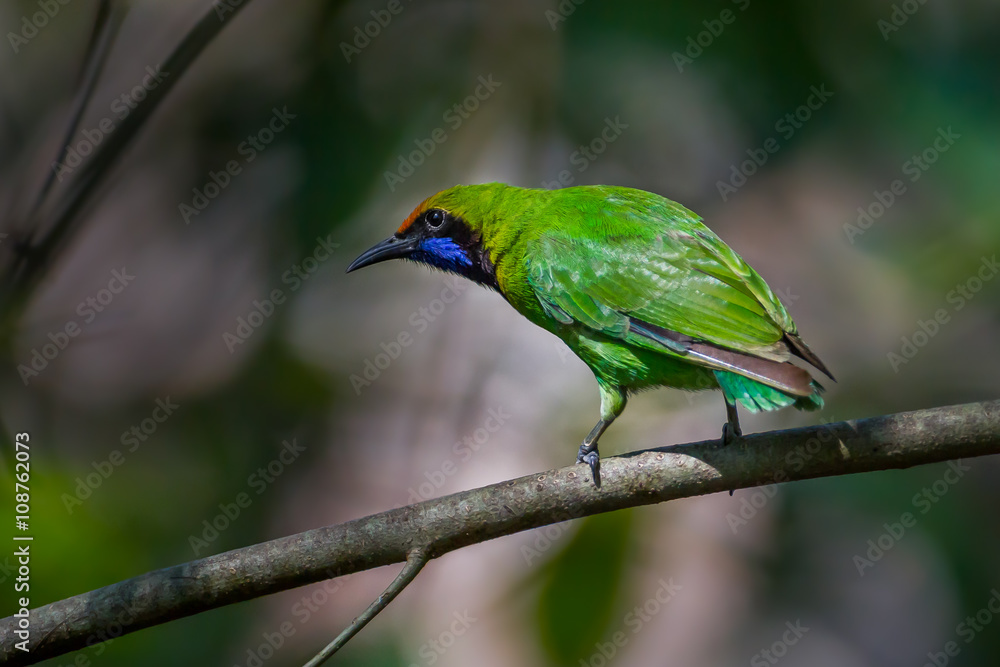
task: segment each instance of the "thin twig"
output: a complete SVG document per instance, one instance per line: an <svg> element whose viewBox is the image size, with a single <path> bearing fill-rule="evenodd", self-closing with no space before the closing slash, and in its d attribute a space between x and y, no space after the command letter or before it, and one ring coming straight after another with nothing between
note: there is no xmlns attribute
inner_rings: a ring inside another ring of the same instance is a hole
<svg viewBox="0 0 1000 667"><path fill-rule="evenodd" d="M80 121L90 102L103 69L129 7L117 1L112 7L112 0L102 0L96 13L93 30L86 54L78 85L78 90L62 141L58 149L61 154L70 144L79 127ZM56 169L49 169L46 177L27 216L29 236L22 241L31 242L30 233L45 200L54 183L56 175Z"/></svg>
<svg viewBox="0 0 1000 667"><path fill-rule="evenodd" d="M911 412L791 430L746 435L726 447L718 440L639 451L602 460L603 486L596 490L585 467L574 465L418 503L341 524L313 530L162 569L32 610L30 653L15 650L17 624L14 616L0 621L0 664L26 665L96 644L113 626L116 636L220 607L355 572L404 561L416 545L422 545L429 560L465 546L567 520L620 509L778 482L892 469L1000 453L1000 400Z"/></svg>
<svg viewBox="0 0 1000 667"><path fill-rule="evenodd" d="M319 653L303 666L306 667L317 667L322 664L341 648L391 602L417 575L428 561L426 554L423 549L414 549L409 554L402 570L381 595L359 616Z"/></svg>
<svg viewBox="0 0 1000 667"><path fill-rule="evenodd" d="M64 247L74 231L79 228L80 214L97 189L150 116L160 105L177 82L197 58L239 11L249 4L250 0L244 0L239 3L213 3L165 61L161 69L169 75L155 87L148 91L145 98L139 101L118 127L101 142L90 159L80 167L77 175L68 185L65 194L57 204L52 223L44 238L27 250L27 257L21 268L5 286L10 290L0 310L0 317L14 319L57 252Z"/></svg>
<svg viewBox="0 0 1000 667"><path fill-rule="evenodd" d="M81 69L73 105L53 164L59 161L62 154L70 144L78 129L84 113L88 107L108 56L128 8L118 3L112 6L113 0L102 0L95 14L93 27ZM35 196L34 201L22 219L12 223L13 240L19 248L5 274L4 283L10 285L27 260L28 250L37 231L39 215L56 178L56 171L53 167L47 171L46 177ZM18 199L23 190L19 187L6 211L8 216L18 208Z"/></svg>

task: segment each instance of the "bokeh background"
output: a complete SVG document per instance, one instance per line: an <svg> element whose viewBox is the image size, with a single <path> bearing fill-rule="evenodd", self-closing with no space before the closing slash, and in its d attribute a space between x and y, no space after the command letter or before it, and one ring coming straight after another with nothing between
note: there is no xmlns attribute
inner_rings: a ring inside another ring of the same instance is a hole
<svg viewBox="0 0 1000 667"><path fill-rule="evenodd" d="M33 605L53 601L160 567L468 488L567 464L597 417L598 397L590 372L552 336L529 325L492 293L410 264L391 263L346 276L343 269L360 251L389 234L421 199L450 185L498 180L522 186L609 183L651 189L695 210L780 293L805 338L837 375L822 413L744 416L744 430L756 431L995 398L1000 394L1000 280L990 262L1000 248L1000 6L988 0L811 3L795 0L696 3L358 0L349 2L255 0L220 34L157 110L86 213L86 223L46 276L13 331L0 378L1 415L9 432L30 431L33 448ZM1000 655L1000 618L963 626L1000 591L1000 467L989 458L965 462L966 470L941 465L740 491L578 520L461 550L432 562L409 589L337 657L340 665L881 665L923 665L953 640L960 650L948 665L995 665ZM380 593L397 568L384 568L183 619L81 652L94 665L295 665L311 656ZM40 6L21 0L0 6L0 206L0 260L13 261L22 210L64 148L59 146L97 3L71 2L16 50L10 38ZM116 114L114 103L157 67L211 2L134 2L73 145ZM717 437L724 417L721 397L663 390L639 395L601 442L604 454ZM18 368L71 321L82 329L44 370L24 380ZM135 278L96 313L81 305L98 298L122 268ZM251 159L246 138L259 135L279 112L281 131ZM240 168L207 202L196 199L231 160ZM4 616L14 612L9 556L0 574ZM219 516L242 493L252 501L232 520ZM886 534L906 511L916 520L898 539ZM260 324L234 342L241 317ZM4 447L4 480L12 477L10 448ZM446 140L427 149L438 127ZM279 288L284 302L263 304Z"/></svg>

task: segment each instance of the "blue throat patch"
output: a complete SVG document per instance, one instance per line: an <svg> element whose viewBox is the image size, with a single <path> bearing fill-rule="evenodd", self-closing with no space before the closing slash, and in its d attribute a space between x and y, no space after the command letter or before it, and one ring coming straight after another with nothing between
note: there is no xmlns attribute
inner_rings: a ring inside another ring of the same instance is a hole
<svg viewBox="0 0 1000 667"><path fill-rule="evenodd" d="M423 240L417 250L412 253L411 258L415 260L443 270L463 274L465 269L471 268L473 264L471 259L464 249L451 238L430 238Z"/></svg>

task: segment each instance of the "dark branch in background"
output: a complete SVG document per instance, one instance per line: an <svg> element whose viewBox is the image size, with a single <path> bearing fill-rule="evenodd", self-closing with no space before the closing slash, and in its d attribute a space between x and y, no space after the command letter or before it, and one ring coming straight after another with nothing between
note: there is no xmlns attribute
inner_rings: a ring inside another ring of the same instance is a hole
<svg viewBox="0 0 1000 667"><path fill-rule="evenodd" d="M57 202L43 238L36 244L30 244L22 250L23 254L4 286L8 291L0 309L0 315L8 324L15 319L56 254L67 242L79 227L81 213L131 142L183 74L229 22L250 0L237 3L213 3L161 66L168 76L146 95L112 133L97 146L92 156L84 163ZM75 104L75 113L82 113L92 97L94 84L85 73L81 83L81 95ZM101 59L101 36L94 36L88 60ZM52 182L50 177L39 196L40 203ZM26 229L28 238L33 238L35 229ZM120 18L109 17L106 22L119 22ZM116 29L109 27L112 39ZM112 45L109 41L104 48L110 50ZM29 224L38 224L37 220L30 219ZM123 10L114 9L112 15Z"/></svg>
<svg viewBox="0 0 1000 667"><path fill-rule="evenodd" d="M102 0L95 15L94 26L78 85L78 90L62 141L59 145L59 153L56 162L62 157L62 153L71 143L79 127L81 119L89 104L107 59L129 7L118 2L112 4L112 0ZM38 193L33 206L27 215L28 233L24 241L30 243L36 230L32 228L56 177L56 169L50 168Z"/></svg>
<svg viewBox="0 0 1000 667"><path fill-rule="evenodd" d="M219 607L343 575L403 561L417 549L431 559L468 545L574 518L675 499L772 483L776 479L789 481L898 468L1000 453L1000 400L798 429L749 435L726 447L718 441L664 447L602 460L603 488L595 488L585 467L575 465L399 508L342 524L320 528L160 570L32 610L30 654L14 649L16 623L13 617L0 621L0 664L27 665L92 645L105 629L119 623L127 633Z"/></svg>
<svg viewBox="0 0 1000 667"><path fill-rule="evenodd" d="M128 8L118 3L112 4L112 0L101 0L95 14L93 27L77 85L77 91L61 142L58 146L54 163L60 160L79 128L79 124L88 105ZM24 303L28 297L17 300L13 287L15 279L27 260L37 229L39 215L56 179L55 165L47 171L46 177L34 197L34 202L24 215L24 220L14 220L14 214L20 197L25 194L23 185L17 188L5 212L6 217L12 220L10 224L14 257L3 277L3 283L7 288L2 314L6 316L0 329L0 344L5 344L13 326L15 303Z"/></svg>

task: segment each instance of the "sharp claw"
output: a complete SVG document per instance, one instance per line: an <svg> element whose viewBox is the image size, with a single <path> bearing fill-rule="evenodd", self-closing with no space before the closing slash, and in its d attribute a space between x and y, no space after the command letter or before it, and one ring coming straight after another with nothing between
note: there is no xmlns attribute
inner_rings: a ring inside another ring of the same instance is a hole
<svg viewBox="0 0 1000 667"><path fill-rule="evenodd" d="M596 487L601 488L600 463L600 457L597 451L591 451L586 454L581 454L578 458L578 462L585 463L589 465L592 472L592 476Z"/></svg>

